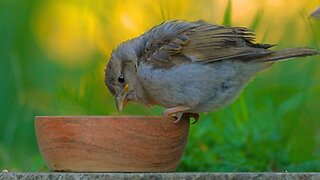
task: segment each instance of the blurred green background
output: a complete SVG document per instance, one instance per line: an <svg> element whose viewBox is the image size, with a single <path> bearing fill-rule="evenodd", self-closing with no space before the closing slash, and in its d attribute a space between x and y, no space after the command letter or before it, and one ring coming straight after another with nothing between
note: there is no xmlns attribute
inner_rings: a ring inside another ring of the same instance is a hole
<svg viewBox="0 0 320 180"><path fill-rule="evenodd" d="M111 52L120 42L138 35L155 25L165 20L174 19L197 20L202 19L212 23L249 27L257 33L257 41L279 45L275 49L288 47L307 46L320 49L320 21L308 20L309 14L320 4L319 0L298 1L294 0L204 0L200 1L168 0L109 1L45 0L0 0L0 170L5 169L12 171L48 171L39 153L35 138L33 121L35 115L118 115L111 95L104 84L104 69ZM201 115L200 121L191 127L190 137L184 157L177 171L320 171L320 56L281 62L260 74L248 86L236 102L223 110ZM159 107L150 109L130 103L122 114L159 115L163 109Z"/></svg>

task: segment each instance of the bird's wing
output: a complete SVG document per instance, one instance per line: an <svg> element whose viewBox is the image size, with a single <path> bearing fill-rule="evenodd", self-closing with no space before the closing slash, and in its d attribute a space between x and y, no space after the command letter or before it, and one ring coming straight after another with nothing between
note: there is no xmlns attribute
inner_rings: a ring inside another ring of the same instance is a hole
<svg viewBox="0 0 320 180"><path fill-rule="evenodd" d="M230 59L241 60L253 60L262 57L271 53L268 49L273 45L265 44L258 44L254 43L254 33L245 28L233 27L228 27L208 24L202 21L195 22L169 21L155 27L145 34L147 40L144 51L142 55L144 61L161 66L172 66L187 62L203 62L205 63Z"/></svg>

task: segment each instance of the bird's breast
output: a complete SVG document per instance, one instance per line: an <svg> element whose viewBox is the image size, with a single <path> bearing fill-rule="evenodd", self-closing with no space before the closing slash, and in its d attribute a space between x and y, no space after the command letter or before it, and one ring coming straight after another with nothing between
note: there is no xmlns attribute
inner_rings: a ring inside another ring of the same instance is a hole
<svg viewBox="0 0 320 180"><path fill-rule="evenodd" d="M175 66L167 69L163 68L155 68L151 65L147 64L141 64L138 71L138 80L144 92L144 98L155 105L159 105L167 108L179 106L186 106L191 108L193 112L197 112L210 111L225 105L232 101L239 93L246 83L255 73L249 72L250 66L247 70L242 68L249 66L251 64L244 66L238 63L242 63L244 62L223 61L210 64L192 63L187 63Z"/></svg>

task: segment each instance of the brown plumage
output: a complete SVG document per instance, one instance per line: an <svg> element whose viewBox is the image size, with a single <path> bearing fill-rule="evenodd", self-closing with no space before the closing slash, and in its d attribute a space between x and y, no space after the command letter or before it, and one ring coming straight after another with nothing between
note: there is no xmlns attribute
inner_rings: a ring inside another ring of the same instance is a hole
<svg viewBox="0 0 320 180"><path fill-rule="evenodd" d="M245 28L239 27L229 27L214 25L201 21L194 22L176 21L169 21L156 26L142 35L138 37L123 43L114 51L106 69L106 84L110 90L115 96L118 109L122 110L127 101L133 101L148 105L159 105L168 108L165 112L166 116L176 114L179 118L184 113L195 113L215 110L225 106L233 101L238 95L250 79L258 72L269 67L273 62L284 59L296 57L300 57L318 54L316 50L309 48L293 48L276 51L268 49L274 45L266 44L260 44L255 42L254 33ZM121 77L125 78L123 82L118 79Z"/></svg>

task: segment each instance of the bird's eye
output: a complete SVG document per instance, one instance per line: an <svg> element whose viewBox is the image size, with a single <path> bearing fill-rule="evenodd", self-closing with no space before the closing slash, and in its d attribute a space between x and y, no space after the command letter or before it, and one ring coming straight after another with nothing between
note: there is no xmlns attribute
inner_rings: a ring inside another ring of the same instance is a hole
<svg viewBox="0 0 320 180"><path fill-rule="evenodd" d="M120 75L118 79L119 84L120 83L124 83L124 79L125 80L123 76L124 75Z"/></svg>

